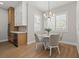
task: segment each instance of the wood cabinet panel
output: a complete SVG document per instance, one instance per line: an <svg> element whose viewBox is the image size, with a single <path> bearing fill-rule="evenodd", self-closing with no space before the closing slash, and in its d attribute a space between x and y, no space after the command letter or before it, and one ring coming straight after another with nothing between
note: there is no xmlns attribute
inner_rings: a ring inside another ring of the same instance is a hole
<svg viewBox="0 0 79 59"><path fill-rule="evenodd" d="M12 43L17 47L24 45L28 44L27 43L27 34L25 33L12 33L13 35L12 41L14 41Z"/></svg>
<svg viewBox="0 0 79 59"><path fill-rule="evenodd" d="M8 41L13 42L12 40L13 34L9 33L12 31L14 31L14 9L15 8L12 7L8 8L8 32L9 36L8 37Z"/></svg>
<svg viewBox="0 0 79 59"><path fill-rule="evenodd" d="M11 7L9 8L8 9L8 24L13 25L14 25L14 9L15 8Z"/></svg>
<svg viewBox="0 0 79 59"><path fill-rule="evenodd" d="M22 45L26 44L26 34L25 33L21 33L19 34L18 35L18 45Z"/></svg>

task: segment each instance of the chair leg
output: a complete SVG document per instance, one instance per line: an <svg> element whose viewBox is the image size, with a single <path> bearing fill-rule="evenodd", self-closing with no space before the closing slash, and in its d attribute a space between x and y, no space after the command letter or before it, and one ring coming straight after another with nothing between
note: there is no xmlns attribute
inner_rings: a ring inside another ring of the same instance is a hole
<svg viewBox="0 0 79 59"><path fill-rule="evenodd" d="M60 54L60 50L59 47L57 47L58 51L59 55Z"/></svg>
<svg viewBox="0 0 79 59"><path fill-rule="evenodd" d="M50 48L50 55L51 57L52 48Z"/></svg>
<svg viewBox="0 0 79 59"><path fill-rule="evenodd" d="M47 49L45 45L45 51Z"/></svg>
<svg viewBox="0 0 79 59"><path fill-rule="evenodd" d="M37 48L37 42L36 44L36 50Z"/></svg>
<svg viewBox="0 0 79 59"><path fill-rule="evenodd" d="M44 48L46 51L46 47L47 49L45 42L44 44Z"/></svg>

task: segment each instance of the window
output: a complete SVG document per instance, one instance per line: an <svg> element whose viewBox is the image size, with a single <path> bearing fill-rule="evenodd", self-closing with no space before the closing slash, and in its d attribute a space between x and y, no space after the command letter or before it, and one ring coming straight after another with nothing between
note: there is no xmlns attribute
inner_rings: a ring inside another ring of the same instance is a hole
<svg viewBox="0 0 79 59"><path fill-rule="evenodd" d="M41 21L40 16L36 15L34 15L34 32L37 32L41 30Z"/></svg>
<svg viewBox="0 0 79 59"><path fill-rule="evenodd" d="M57 15L56 18L56 30L66 30L66 22L67 22L66 18L66 14L61 14L63 15Z"/></svg>
<svg viewBox="0 0 79 59"><path fill-rule="evenodd" d="M52 18L49 18L46 20L47 24L46 23L46 28L48 28L52 29L53 32L55 29L55 17L50 17Z"/></svg>
<svg viewBox="0 0 79 59"><path fill-rule="evenodd" d="M67 28L67 18L66 14L61 14L57 15L53 17L47 19L45 23L46 27L45 25L45 28L49 28L53 30L51 31L56 31L54 30L58 31L62 31L60 30L65 31Z"/></svg>

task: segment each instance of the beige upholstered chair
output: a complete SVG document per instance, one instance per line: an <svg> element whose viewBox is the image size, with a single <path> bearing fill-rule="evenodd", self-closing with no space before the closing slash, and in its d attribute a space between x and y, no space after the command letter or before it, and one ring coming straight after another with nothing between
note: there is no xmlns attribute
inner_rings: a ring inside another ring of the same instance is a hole
<svg viewBox="0 0 79 59"><path fill-rule="evenodd" d="M39 39L37 34L34 34L36 43L36 49L38 45L42 44L43 46L43 41Z"/></svg>
<svg viewBox="0 0 79 59"><path fill-rule="evenodd" d="M59 45L59 35L58 34L56 35L51 35L49 39L49 41L46 45L49 49L50 47L50 55L51 57L52 49L53 48L57 48L58 50L59 55L60 54Z"/></svg>

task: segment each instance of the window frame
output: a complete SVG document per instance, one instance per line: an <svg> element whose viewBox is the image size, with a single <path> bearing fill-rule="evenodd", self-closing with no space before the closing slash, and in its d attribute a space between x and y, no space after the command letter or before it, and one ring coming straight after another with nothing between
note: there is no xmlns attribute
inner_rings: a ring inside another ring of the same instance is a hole
<svg viewBox="0 0 79 59"><path fill-rule="evenodd" d="M55 20L55 31L62 32L68 32L68 12L62 12L60 13L56 13ZM56 16L62 15L65 14L66 16L66 29L62 30L57 30L56 27Z"/></svg>
<svg viewBox="0 0 79 59"><path fill-rule="evenodd" d="M64 12L55 13L55 17L54 15L55 19L55 30L50 32L68 32L68 12L66 11ZM57 30L56 27L56 16L61 15L62 15L65 14L66 16L66 29L62 30ZM45 24L46 21L45 20L47 20L46 17L44 21L44 28L45 30L45 26L46 22Z"/></svg>

